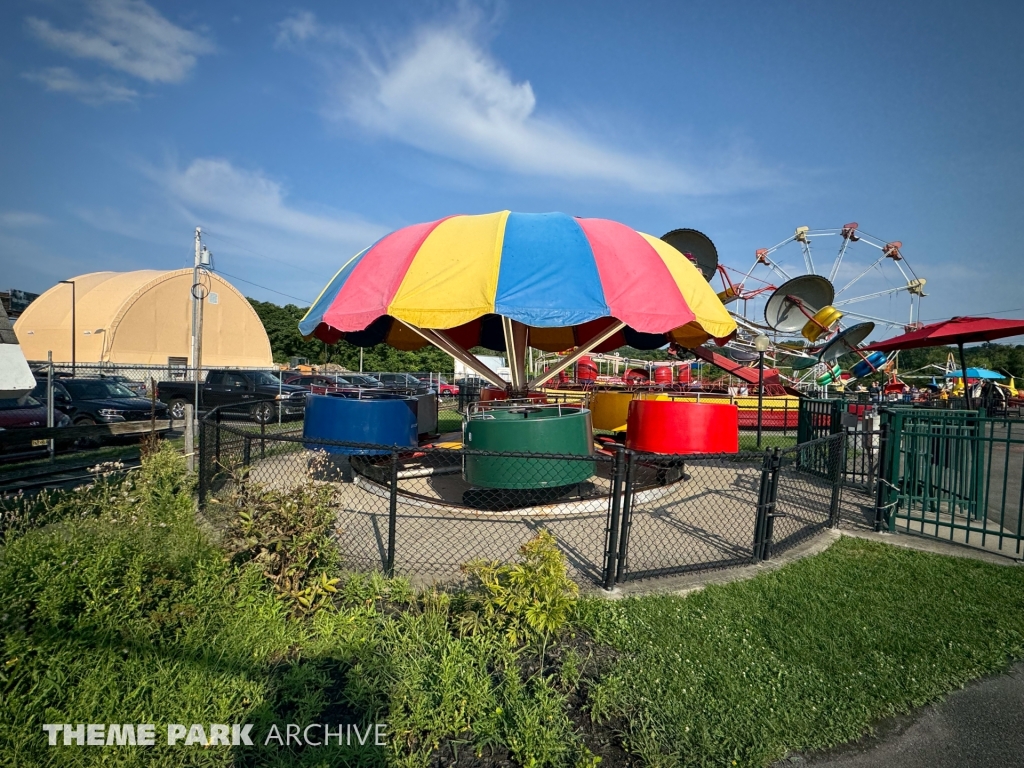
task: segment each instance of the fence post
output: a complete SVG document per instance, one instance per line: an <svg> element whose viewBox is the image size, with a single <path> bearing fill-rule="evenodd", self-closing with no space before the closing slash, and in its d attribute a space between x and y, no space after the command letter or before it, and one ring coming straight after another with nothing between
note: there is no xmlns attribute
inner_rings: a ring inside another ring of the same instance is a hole
<svg viewBox="0 0 1024 768"><path fill-rule="evenodd" d="M619 549L616 566L615 579L616 584L624 581L628 564L628 557L629 539L632 520L632 505L634 494L634 482L636 455L631 451L625 451L625 482L623 492L623 499L621 515L621 528L619 536Z"/></svg>
<svg viewBox="0 0 1024 768"><path fill-rule="evenodd" d="M243 438L243 467L248 467L251 462L251 438L247 436Z"/></svg>
<svg viewBox="0 0 1024 768"><path fill-rule="evenodd" d="M845 429L833 438L829 446L829 458L831 473L830 479L832 483L830 506L829 527L838 529L840 522L840 508L842 481L846 462L846 450L848 433Z"/></svg>
<svg viewBox="0 0 1024 768"><path fill-rule="evenodd" d="M391 579L394 575L396 534L398 476L398 450L393 450L391 455L390 476L390 485L388 527L388 536L385 575Z"/></svg>
<svg viewBox="0 0 1024 768"><path fill-rule="evenodd" d="M207 476L207 456L208 446L207 429L208 425L201 420L198 422L199 456L196 468L198 472L198 507L201 512L205 512L209 478ZM190 428L192 423L188 418L191 414L191 409L186 407L186 423Z"/></svg>
<svg viewBox="0 0 1024 768"><path fill-rule="evenodd" d="M261 434L260 449L260 458L263 459L265 458L265 443L266 425L264 421L260 419L260 430Z"/></svg>
<svg viewBox="0 0 1024 768"><path fill-rule="evenodd" d="M766 501L765 532L762 550L763 560L770 560L773 535L775 510L778 494L778 490L781 461L780 449L776 447L771 458L770 471L770 482Z"/></svg>
<svg viewBox="0 0 1024 768"><path fill-rule="evenodd" d="M218 467L220 465L221 457L221 431L220 427L221 421L221 414L219 409L215 410L215 419L216 426L215 437L215 453L214 457L215 463ZM198 416L198 408L197 410L197 418Z"/></svg>
<svg viewBox="0 0 1024 768"><path fill-rule="evenodd" d="M889 463L890 425L889 418L883 414L880 420L880 430L878 454L878 474L876 482L874 532L882 532L887 522L885 512L888 499L888 488L892 480Z"/></svg>
<svg viewBox="0 0 1024 768"><path fill-rule="evenodd" d="M756 511L753 550L753 557L755 564L763 559L763 552L766 528L767 500L770 487L770 478L771 456L770 451L766 449L764 455L762 464L758 499Z"/></svg>
<svg viewBox="0 0 1024 768"><path fill-rule="evenodd" d="M625 472L624 461L624 447L616 444L614 451L611 484L611 495L608 522L606 530L606 546L603 579L604 589L609 591L613 589L615 581L615 572L618 544L623 485Z"/></svg>

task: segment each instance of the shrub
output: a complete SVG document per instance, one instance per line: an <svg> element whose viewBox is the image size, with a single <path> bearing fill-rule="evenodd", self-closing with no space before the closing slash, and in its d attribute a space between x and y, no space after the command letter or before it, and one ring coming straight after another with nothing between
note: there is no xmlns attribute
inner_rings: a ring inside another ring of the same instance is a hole
<svg viewBox="0 0 1024 768"><path fill-rule="evenodd" d="M287 602L293 616L316 612L331 603L332 595L337 592L338 579L332 576L339 566L339 556L332 535L335 530L335 508L337 492L333 485L309 483L287 491L277 491L249 481L244 476L236 479L234 490L225 503L228 513L226 537L222 543L234 565L254 563L272 584L279 598Z"/></svg>
<svg viewBox="0 0 1024 768"><path fill-rule="evenodd" d="M462 634L472 634L484 627L496 629L503 633L509 643L514 646L534 641L540 644L540 672L542 676L547 643L564 629L574 608L578 592L576 584L567 576L566 561L553 535L544 530L520 548L521 562L509 565L480 560L464 565L463 569L472 579L473 587L466 601L466 609L458 621Z"/></svg>

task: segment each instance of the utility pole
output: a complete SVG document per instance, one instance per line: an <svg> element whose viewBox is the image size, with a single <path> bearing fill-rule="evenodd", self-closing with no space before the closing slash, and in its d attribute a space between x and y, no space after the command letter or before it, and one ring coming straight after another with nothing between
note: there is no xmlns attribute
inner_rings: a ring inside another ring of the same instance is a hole
<svg viewBox="0 0 1024 768"><path fill-rule="evenodd" d="M205 268L212 264L212 253L202 244L200 227L195 228L195 254L193 274L193 282L191 288L192 312L192 339L191 362L194 378L194 417L198 419L200 404L201 381L203 303L210 289L202 280L206 273ZM194 445L186 445L186 451L190 457L194 455ZM194 435L194 430L187 430L187 438L190 432Z"/></svg>
<svg viewBox="0 0 1024 768"><path fill-rule="evenodd" d="M201 350L201 319L202 302L197 294L200 288L199 279L202 242L201 241L201 227L195 227L195 251L193 275L193 282L191 288L192 316L191 331L191 366L193 370L194 384L194 404L198 413L200 387L199 382L199 370Z"/></svg>

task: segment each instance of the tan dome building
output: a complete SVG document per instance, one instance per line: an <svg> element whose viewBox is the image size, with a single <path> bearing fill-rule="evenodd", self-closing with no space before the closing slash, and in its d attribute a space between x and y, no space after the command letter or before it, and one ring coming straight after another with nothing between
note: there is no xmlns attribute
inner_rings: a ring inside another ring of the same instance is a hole
<svg viewBox="0 0 1024 768"><path fill-rule="evenodd" d="M76 362L162 365L191 364L191 289L194 271L189 268L172 271L146 270L127 272L97 272L75 277L76 329ZM258 315L243 295L222 277L210 273L210 291L204 303L203 322L202 363L204 367L268 367L273 364L269 339ZM52 351L54 362L71 362L72 285L58 284L35 299L16 321L15 331L28 360L47 360L47 351Z"/></svg>

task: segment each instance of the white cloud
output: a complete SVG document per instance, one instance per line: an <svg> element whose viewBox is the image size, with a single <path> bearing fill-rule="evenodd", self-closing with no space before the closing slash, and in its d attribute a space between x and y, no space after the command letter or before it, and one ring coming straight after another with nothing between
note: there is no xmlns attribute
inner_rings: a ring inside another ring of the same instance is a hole
<svg viewBox="0 0 1024 768"><path fill-rule="evenodd" d="M280 183L266 176L263 172L238 169L227 160L219 158L195 159L184 171L176 168L156 173L156 177L176 201L187 206L226 217L231 220L276 230L324 242L365 247L386 233L385 229L361 220L354 216L338 213L322 214L303 211L286 202L286 192Z"/></svg>
<svg viewBox="0 0 1024 768"><path fill-rule="evenodd" d="M85 103L92 105L121 102L132 102L138 95L137 91L99 78L95 80L87 80L65 67L52 67L40 71L23 73L23 77L44 86L47 91L70 95Z"/></svg>
<svg viewBox="0 0 1024 768"><path fill-rule="evenodd" d="M81 30L58 30L48 20L31 17L27 20L29 29L42 41L55 49L74 57L94 60L148 82L176 83L182 81L194 67L198 56L214 52L214 45L205 36L175 25L142 0L92 0L88 6L90 16Z"/></svg>
<svg viewBox="0 0 1024 768"><path fill-rule="evenodd" d="M240 282L236 286L246 294L275 301L311 302L342 264L394 228L368 222L351 213L300 203L293 199L282 182L257 169L238 168L225 158L197 158L184 165L172 159L159 167L139 161L134 165L150 183L133 192L134 204L124 209L78 206L72 209L77 218L95 229L158 247L133 248L135 268L175 268L192 264L193 228L201 225L214 256L215 268L240 281L249 281L262 287Z"/></svg>
<svg viewBox="0 0 1024 768"><path fill-rule="evenodd" d="M322 28L318 23L314 14L307 11L299 11L277 24L278 32L275 43L279 48L303 43L318 36L322 32Z"/></svg>
<svg viewBox="0 0 1024 768"><path fill-rule="evenodd" d="M5 211L0 214L0 227L7 228L20 228L40 226L49 222L48 218L36 213L25 211Z"/></svg>
<svg viewBox="0 0 1024 768"><path fill-rule="evenodd" d="M478 42L475 19L462 17L447 25L422 27L406 42L381 50L355 41L342 28L320 24L310 12L293 14L278 26L278 45L309 50L324 64L333 79L326 114L334 120L355 122L370 132L480 168L526 175L621 186L641 192L695 194L763 185L767 175L742 156L734 154L714 169L658 157L654 154L625 150L574 125L571 120L541 110L532 83L518 80Z"/></svg>

